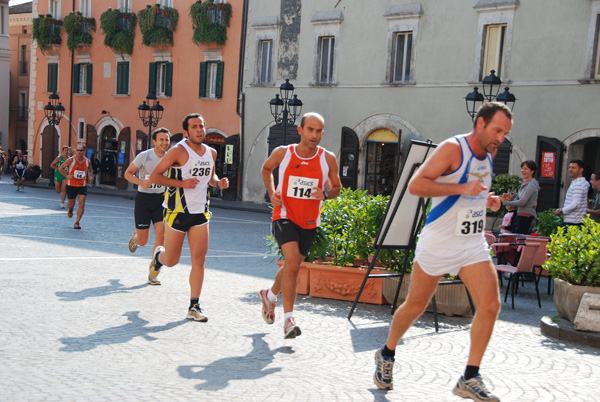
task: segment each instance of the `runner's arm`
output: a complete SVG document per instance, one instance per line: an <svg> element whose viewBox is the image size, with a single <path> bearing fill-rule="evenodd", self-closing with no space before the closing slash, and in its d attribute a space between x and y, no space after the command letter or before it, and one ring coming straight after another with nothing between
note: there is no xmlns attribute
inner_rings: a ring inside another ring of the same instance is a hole
<svg viewBox="0 0 600 402"><path fill-rule="evenodd" d="M186 150L181 146L176 146L168 151L158 164L157 164L150 176L150 182L166 187L194 188L199 181L197 178L192 178L184 180L171 179L163 174L172 166L183 166L187 161L188 156Z"/></svg>
<svg viewBox="0 0 600 402"><path fill-rule="evenodd" d="M450 139L443 142L439 145L431 156L417 171L411 179L409 183L409 192L414 195L427 198L440 196L457 195L470 195L474 196L488 189L480 181L476 180L461 184L453 183L441 183L433 181L442 175L450 173L459 167L462 160L460 146L454 139Z"/></svg>

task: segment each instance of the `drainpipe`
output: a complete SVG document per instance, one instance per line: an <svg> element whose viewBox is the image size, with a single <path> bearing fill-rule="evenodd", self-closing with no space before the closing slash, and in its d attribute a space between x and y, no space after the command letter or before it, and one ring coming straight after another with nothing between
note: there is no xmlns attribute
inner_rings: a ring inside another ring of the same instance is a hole
<svg viewBox="0 0 600 402"><path fill-rule="evenodd" d="M238 75L238 99L236 107L236 112L241 118L239 140L240 145L239 160L239 175L240 191L237 197L238 201L242 201L242 190L244 178L243 174L244 172L244 135L243 135L245 128L245 94L243 90L243 77L244 75L243 70L245 55L246 37L248 13L248 0L244 0L243 5L243 13L240 44L239 64Z"/></svg>
<svg viewBox="0 0 600 402"><path fill-rule="evenodd" d="M72 122L73 102L73 80L74 58L74 50L71 53L70 85L69 106L69 121L68 146L71 147ZM72 12L75 13L75 0L72 0Z"/></svg>

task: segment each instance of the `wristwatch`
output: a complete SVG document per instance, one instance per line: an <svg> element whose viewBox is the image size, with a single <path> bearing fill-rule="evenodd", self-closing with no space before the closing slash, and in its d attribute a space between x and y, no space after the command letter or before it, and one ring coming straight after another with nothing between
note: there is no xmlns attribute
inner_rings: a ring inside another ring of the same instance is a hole
<svg viewBox="0 0 600 402"><path fill-rule="evenodd" d="M326 200L330 197L328 197L328 194L325 190L324 192L323 190L324 200Z"/></svg>

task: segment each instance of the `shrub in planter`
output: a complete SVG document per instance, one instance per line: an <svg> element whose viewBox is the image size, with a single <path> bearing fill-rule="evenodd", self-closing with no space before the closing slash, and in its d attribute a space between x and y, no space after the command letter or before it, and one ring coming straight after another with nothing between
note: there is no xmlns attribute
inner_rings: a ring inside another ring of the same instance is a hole
<svg viewBox="0 0 600 402"><path fill-rule="evenodd" d="M61 36L60 27L64 23L60 20L55 19L49 14L45 15L41 15L33 19L32 24L32 39L36 41L42 53L49 49L53 45L59 45L61 42Z"/></svg>
<svg viewBox="0 0 600 402"><path fill-rule="evenodd" d="M149 46L154 46L158 45L167 46L173 45L173 33L176 28L179 16L177 9L166 7L162 9L159 3L153 6L148 4L145 9L139 11L138 16L139 23L142 34L142 44Z"/></svg>
<svg viewBox="0 0 600 402"><path fill-rule="evenodd" d="M124 52L128 54L132 54L134 41L135 29L137 22L137 17L135 13L128 13L110 9L102 13L100 18L101 24L101 28L105 36L104 43L107 46L118 52Z"/></svg>
<svg viewBox="0 0 600 402"><path fill-rule="evenodd" d="M582 226L559 227L556 233L552 235L548 248L550 255L544 266L555 280L555 288L554 301L561 316L573 321L582 296L584 292L600 293L600 224L587 217L585 217ZM576 287L587 287L583 291ZM568 295L573 292L575 296Z"/></svg>
<svg viewBox="0 0 600 402"><path fill-rule="evenodd" d="M534 227L533 232L537 233L541 236L549 237L557 232L558 228L562 225L563 221L563 216L556 216L553 209L548 209L550 210L543 211L537 214L537 225Z"/></svg>
<svg viewBox="0 0 600 402"><path fill-rule="evenodd" d="M208 0L204 1L198 0L190 7L190 14L193 24L193 42L199 45L204 44L214 43L219 46L224 45L227 39L227 29L232 13L232 8L230 3L222 3L214 4L213 0Z"/></svg>

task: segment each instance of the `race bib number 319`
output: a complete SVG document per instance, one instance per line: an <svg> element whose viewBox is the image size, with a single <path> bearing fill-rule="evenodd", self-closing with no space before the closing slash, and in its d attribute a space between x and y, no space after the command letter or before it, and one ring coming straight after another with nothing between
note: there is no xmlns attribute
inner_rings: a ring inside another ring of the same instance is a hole
<svg viewBox="0 0 600 402"><path fill-rule="evenodd" d="M319 183L319 179L313 178L309 178L294 176L289 176L287 191L287 197L295 198L308 199L312 198L311 195L313 188L318 187Z"/></svg>
<svg viewBox="0 0 600 402"><path fill-rule="evenodd" d="M456 230L455 234L458 236L466 236L479 235L484 232L485 220L485 209L463 208L458 209Z"/></svg>

